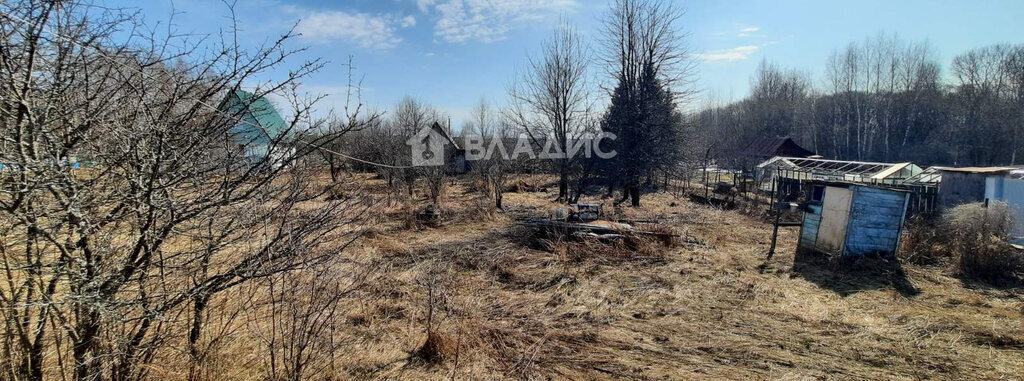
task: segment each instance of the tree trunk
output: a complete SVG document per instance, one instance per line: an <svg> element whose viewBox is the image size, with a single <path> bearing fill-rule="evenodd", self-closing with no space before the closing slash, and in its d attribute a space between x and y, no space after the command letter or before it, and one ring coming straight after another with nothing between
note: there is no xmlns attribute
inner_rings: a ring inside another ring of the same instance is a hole
<svg viewBox="0 0 1024 381"><path fill-rule="evenodd" d="M80 308L79 321L76 328L77 338L73 344L73 356L75 363L75 380L82 381L88 381L100 379L98 359L96 359L97 339L99 328L100 315L98 310L93 306L83 306L78 308Z"/></svg>
<svg viewBox="0 0 1024 381"><path fill-rule="evenodd" d="M640 207L640 190L638 185L632 185L629 190L629 193L631 201L631 207Z"/></svg>
<svg viewBox="0 0 1024 381"><path fill-rule="evenodd" d="M188 376L188 381L196 381L200 379L200 370L202 367L202 360L203 356L198 347L198 342L201 334L203 321L203 315L208 302L208 296L202 295L194 297L193 304L193 316L188 338L189 348L189 362L190 366Z"/></svg>
<svg viewBox="0 0 1024 381"><path fill-rule="evenodd" d="M568 163L562 163L560 170L559 189L558 200L569 201L568 190Z"/></svg>

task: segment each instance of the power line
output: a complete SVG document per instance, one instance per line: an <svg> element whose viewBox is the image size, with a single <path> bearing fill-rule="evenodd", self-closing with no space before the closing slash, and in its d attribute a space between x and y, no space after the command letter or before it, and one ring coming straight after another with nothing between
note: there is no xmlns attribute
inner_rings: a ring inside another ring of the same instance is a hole
<svg viewBox="0 0 1024 381"><path fill-rule="evenodd" d="M71 37L65 36L61 34L46 30L47 26L43 24L42 29L51 35L84 48L91 48L96 51L99 55L115 65L135 71L147 77L151 80L156 80L142 70L126 65L107 55L101 49L81 42ZM405 169L416 168L425 162L425 160L417 164L402 166L378 163L348 155L315 145L296 139L296 141L311 147L317 149L351 160L374 166L395 169ZM203 101L196 99L197 103L210 109L216 113L229 118L234 119L234 117ZM24 25L32 25L28 21L17 16L12 15L8 12L3 12L3 16L14 21L18 21ZM248 125L259 129L269 136L272 136L265 128L257 123L254 124L243 119L238 119L241 124Z"/></svg>

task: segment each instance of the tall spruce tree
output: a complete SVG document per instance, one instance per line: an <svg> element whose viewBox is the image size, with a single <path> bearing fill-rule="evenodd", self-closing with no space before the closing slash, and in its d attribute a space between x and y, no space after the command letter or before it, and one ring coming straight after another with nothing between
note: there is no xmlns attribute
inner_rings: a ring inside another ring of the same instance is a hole
<svg viewBox="0 0 1024 381"><path fill-rule="evenodd" d="M654 65L649 63L644 68L638 82L633 84L621 79L613 91L610 105L602 122L603 131L615 134L617 138L610 143L617 153L616 156L602 163L600 167L608 180L621 182L624 192L622 202L630 198L632 206L640 206L640 191L642 186L650 181L659 170L667 170L681 159L681 146L683 135L683 117L676 109L675 102L672 94L658 78Z"/></svg>

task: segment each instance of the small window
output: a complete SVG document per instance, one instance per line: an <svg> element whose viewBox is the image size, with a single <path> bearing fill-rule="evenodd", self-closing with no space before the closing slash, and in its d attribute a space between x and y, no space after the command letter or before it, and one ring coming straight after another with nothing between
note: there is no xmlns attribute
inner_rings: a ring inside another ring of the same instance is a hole
<svg viewBox="0 0 1024 381"><path fill-rule="evenodd" d="M825 187L820 185L815 185L812 189L811 200L809 201L818 202L822 202L825 190Z"/></svg>

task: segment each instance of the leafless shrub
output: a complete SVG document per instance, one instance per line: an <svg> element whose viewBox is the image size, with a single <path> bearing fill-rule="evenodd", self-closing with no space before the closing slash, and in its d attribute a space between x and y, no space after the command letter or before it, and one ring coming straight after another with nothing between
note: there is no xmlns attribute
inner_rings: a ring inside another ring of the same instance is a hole
<svg viewBox="0 0 1024 381"><path fill-rule="evenodd" d="M939 221L920 218L910 218L906 223L906 232L899 253L900 261L907 263L928 266L938 266L951 265L955 254L949 237L941 232Z"/></svg>
<svg viewBox="0 0 1024 381"><path fill-rule="evenodd" d="M339 337L336 324L341 320L344 306L342 302L348 295L362 285L364 273L351 274L339 271L338 260L325 264L319 264L314 267L268 277L262 280L255 292L268 297L251 307L250 326L262 342L266 376L269 380L304 380L313 374L324 375L338 350L344 343L344 337Z"/></svg>
<svg viewBox="0 0 1024 381"><path fill-rule="evenodd" d="M919 222L908 229L908 236L904 248L903 259L919 263L947 263L955 267L956 271L962 275L974 277L996 284L1002 284L1016 280L1024 279L1024 254L1005 242L1013 226L1012 214L1008 205L1003 202L991 202L987 207L981 203L976 203L960 205L946 211L936 223Z"/></svg>
<svg viewBox="0 0 1024 381"><path fill-rule="evenodd" d="M457 358L460 344L447 333L441 330L440 326L450 313L451 299L449 293L452 280L448 272L448 267L437 262L428 265L427 270L417 282L427 291L425 329L427 336L425 341L413 355L429 364L434 365Z"/></svg>
<svg viewBox="0 0 1024 381"><path fill-rule="evenodd" d="M486 199L478 199L470 202L470 204L464 214L467 220L476 221L492 221L498 218L499 214L493 205L490 204L490 200L485 198Z"/></svg>

